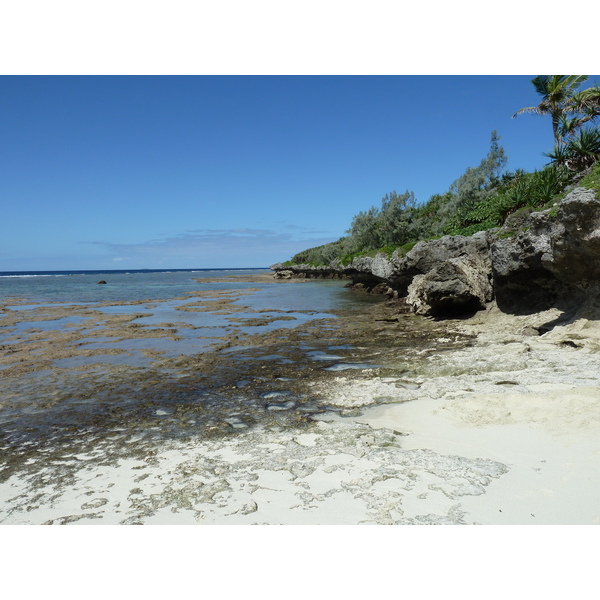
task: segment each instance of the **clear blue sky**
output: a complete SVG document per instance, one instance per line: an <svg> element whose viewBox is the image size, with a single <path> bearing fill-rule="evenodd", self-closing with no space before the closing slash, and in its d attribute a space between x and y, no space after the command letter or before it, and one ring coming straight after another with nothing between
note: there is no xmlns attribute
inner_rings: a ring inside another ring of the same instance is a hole
<svg viewBox="0 0 600 600"><path fill-rule="evenodd" d="M379 203L386 192L412 190L420 203L445 190L470 166L476 166L488 152L491 132L497 130L509 159L508 170L541 168L548 160L541 153L552 148L551 124L547 118L530 115L510 118L517 109L539 103L528 76L0 76L0 145L2 172L0 179L0 271L61 269L263 267L287 259L302 249L332 241L344 235L356 213Z"/></svg>

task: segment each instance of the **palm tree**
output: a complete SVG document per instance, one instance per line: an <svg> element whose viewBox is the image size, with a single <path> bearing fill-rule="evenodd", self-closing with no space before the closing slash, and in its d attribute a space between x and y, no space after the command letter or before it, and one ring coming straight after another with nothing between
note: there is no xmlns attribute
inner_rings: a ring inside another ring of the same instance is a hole
<svg viewBox="0 0 600 600"><path fill-rule="evenodd" d="M570 109L579 114L575 119L570 131L577 129L586 123L593 120L600 115L600 88L597 84L592 87L576 93L571 100L572 108Z"/></svg>
<svg viewBox="0 0 600 600"><path fill-rule="evenodd" d="M513 118L520 114L529 113L551 116L555 143L557 147L562 146L564 134L561 128L561 121L572 109L572 99L576 95L577 89L589 77L582 75L538 75L531 81L542 100L538 106L522 108L514 114Z"/></svg>

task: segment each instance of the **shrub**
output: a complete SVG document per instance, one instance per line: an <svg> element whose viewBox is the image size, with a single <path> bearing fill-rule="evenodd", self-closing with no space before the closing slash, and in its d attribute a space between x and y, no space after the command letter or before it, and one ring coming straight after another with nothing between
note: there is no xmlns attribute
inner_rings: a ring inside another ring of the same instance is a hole
<svg viewBox="0 0 600 600"><path fill-rule="evenodd" d="M521 174L503 187L501 192L488 197L468 206L466 210L458 211L444 232L453 235L471 235L475 232L501 226L510 215L523 208L541 208L552 202L566 187L573 180L573 174L563 167L552 165L542 170L527 174Z"/></svg>

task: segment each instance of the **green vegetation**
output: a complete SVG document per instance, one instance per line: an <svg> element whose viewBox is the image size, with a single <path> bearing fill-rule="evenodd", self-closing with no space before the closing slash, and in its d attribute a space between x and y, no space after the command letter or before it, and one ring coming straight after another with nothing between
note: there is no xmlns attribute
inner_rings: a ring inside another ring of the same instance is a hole
<svg viewBox="0 0 600 600"><path fill-rule="evenodd" d="M573 179L573 173L562 167L551 165L542 170L531 173L521 172L505 175L506 183L495 187L495 193L484 202L479 202L463 214L457 214L451 227L446 232L455 235L471 235L475 232L501 226L509 216L521 209L539 209L551 204L559 197L561 193Z"/></svg>
<svg viewBox="0 0 600 600"><path fill-rule="evenodd" d="M538 107L527 107L517 111L513 117L523 113L531 113L551 116L555 145L551 152L545 153L555 164L566 167L572 171L579 172L591 166L600 158L600 130L592 124L600 114L600 87L596 85L584 90L578 90L579 86L587 80L587 76L544 75L535 77L531 82L542 98Z"/></svg>
<svg viewBox="0 0 600 600"><path fill-rule="evenodd" d="M550 115L555 139L555 150L543 154L551 159L551 163L541 170L529 174L523 171L503 172L507 159L496 132L492 132L489 152L477 167L470 167L442 194L434 194L426 203L419 205L411 191L398 194L395 190L383 196L380 207L374 206L354 217L346 236L332 243L305 250L292 258L289 264L310 264L316 266L335 264L348 265L355 257L397 253L402 257L419 241L439 238L443 235L471 235L479 231L500 227L510 220L510 227L502 234L510 237L529 212L551 207L569 185L575 184L593 189L600 195L600 130L593 123L600 114L600 88L596 86L580 91L579 86L587 80L587 76L537 76L531 81L541 98L539 106L520 109L514 116L525 113ZM589 169L589 173L581 179L581 173Z"/></svg>
<svg viewBox="0 0 600 600"><path fill-rule="evenodd" d="M532 82L537 92L542 98L539 105L535 107L528 107L521 109L514 114L513 118L524 113L531 113L541 115L547 115L551 116L555 145L562 144L565 134L564 122L579 85L587 80L587 76L541 75L534 78Z"/></svg>
<svg viewBox="0 0 600 600"><path fill-rule="evenodd" d="M599 198L600 196L600 161L594 165L589 173L583 178L581 180L578 185L585 188L594 190Z"/></svg>

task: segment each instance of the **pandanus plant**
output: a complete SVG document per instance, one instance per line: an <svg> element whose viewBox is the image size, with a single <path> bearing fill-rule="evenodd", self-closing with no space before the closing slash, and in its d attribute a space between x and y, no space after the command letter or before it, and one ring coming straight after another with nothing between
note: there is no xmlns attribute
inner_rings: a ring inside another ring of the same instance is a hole
<svg viewBox="0 0 600 600"><path fill-rule="evenodd" d="M556 146L552 152L543 154L550 158L556 164L566 166L569 170L579 172L593 165L596 161L600 160L600 130L596 127L579 130L564 146Z"/></svg>

